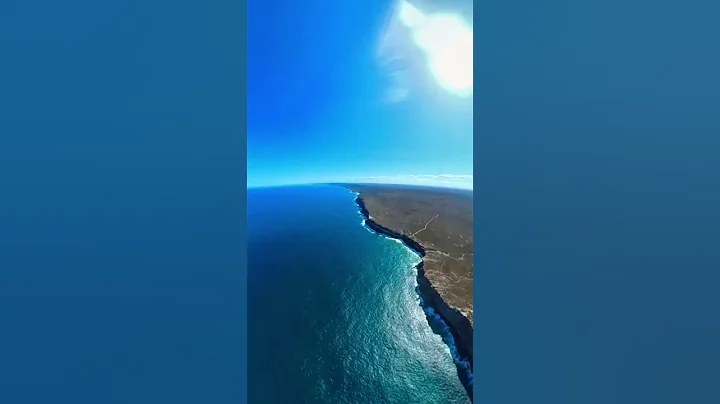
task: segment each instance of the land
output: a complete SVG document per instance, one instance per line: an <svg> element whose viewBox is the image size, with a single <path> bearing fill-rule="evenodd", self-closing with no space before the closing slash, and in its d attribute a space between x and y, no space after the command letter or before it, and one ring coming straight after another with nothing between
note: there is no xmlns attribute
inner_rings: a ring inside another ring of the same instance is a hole
<svg viewBox="0 0 720 404"><path fill-rule="evenodd" d="M345 187L358 194L357 202L366 219L366 225L379 232L400 239L422 256L422 261L418 266L418 290L425 304L433 308L450 328L460 354L468 360L472 370L473 346L473 295L472 290L473 268L473 246L472 191L395 185L367 184L344 184Z"/></svg>

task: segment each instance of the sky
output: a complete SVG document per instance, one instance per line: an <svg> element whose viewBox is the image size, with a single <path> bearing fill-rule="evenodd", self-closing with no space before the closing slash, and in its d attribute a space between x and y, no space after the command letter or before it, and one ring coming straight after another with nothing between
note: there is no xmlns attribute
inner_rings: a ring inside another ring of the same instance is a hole
<svg viewBox="0 0 720 404"><path fill-rule="evenodd" d="M247 98L248 106L248 187L341 181L427 184L471 188L473 163L472 1L414 2L378 0L359 2L332 2L316 0L299 3L286 0L282 3L248 2Z"/></svg>

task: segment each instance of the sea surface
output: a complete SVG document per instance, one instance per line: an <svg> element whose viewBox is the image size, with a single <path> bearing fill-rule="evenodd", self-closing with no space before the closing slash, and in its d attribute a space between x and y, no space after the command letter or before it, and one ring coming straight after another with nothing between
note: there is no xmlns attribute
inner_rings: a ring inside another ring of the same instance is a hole
<svg viewBox="0 0 720 404"><path fill-rule="evenodd" d="M310 186L248 190L248 403L468 403L469 399L460 380L448 346L431 327L416 293L416 265L421 258L401 243L373 232L363 225L363 218L354 200L356 195L338 186Z"/></svg>

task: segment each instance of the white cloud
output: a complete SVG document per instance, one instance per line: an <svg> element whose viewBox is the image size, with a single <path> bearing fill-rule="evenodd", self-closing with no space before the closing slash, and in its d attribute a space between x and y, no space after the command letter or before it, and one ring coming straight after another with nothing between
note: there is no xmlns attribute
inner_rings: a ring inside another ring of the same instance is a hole
<svg viewBox="0 0 720 404"><path fill-rule="evenodd" d="M379 176L370 176L351 179L347 182L376 183L397 184L418 185L439 186L456 188L473 189L473 174L434 174L432 175L401 175Z"/></svg>
<svg viewBox="0 0 720 404"><path fill-rule="evenodd" d="M377 51L378 62L390 79L390 86L386 98L387 102L398 102L406 99L413 89L422 84L417 81L424 79L424 72L429 70L438 86L459 97L471 97L473 93L473 50L472 25L457 10L453 11L428 13L405 0L399 0L381 33Z"/></svg>

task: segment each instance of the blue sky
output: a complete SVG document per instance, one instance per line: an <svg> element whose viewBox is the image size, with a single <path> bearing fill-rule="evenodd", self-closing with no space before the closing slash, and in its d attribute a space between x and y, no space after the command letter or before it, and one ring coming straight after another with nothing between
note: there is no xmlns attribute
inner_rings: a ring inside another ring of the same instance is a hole
<svg viewBox="0 0 720 404"><path fill-rule="evenodd" d="M335 181L364 181L450 184L468 187L472 182L472 2L410 3L375 0L360 2L330 2L324 1L267 3L255 0L248 3L248 187Z"/></svg>

